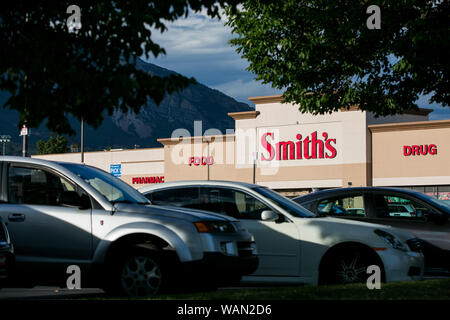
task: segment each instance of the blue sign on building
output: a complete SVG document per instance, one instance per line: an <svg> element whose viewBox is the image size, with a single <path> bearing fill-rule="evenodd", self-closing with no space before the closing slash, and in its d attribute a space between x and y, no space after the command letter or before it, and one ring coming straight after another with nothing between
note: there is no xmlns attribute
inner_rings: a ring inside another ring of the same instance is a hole
<svg viewBox="0 0 450 320"><path fill-rule="evenodd" d="M111 175L115 176L116 177L121 177L121 164L111 164L110 167L110 171Z"/></svg>

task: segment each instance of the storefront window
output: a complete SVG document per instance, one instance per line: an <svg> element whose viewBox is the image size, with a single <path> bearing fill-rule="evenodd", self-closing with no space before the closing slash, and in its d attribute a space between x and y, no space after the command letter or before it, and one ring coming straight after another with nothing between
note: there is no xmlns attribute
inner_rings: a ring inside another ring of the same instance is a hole
<svg viewBox="0 0 450 320"><path fill-rule="evenodd" d="M448 205L450 205L450 186L438 186L437 197L437 199L442 201L446 203Z"/></svg>
<svg viewBox="0 0 450 320"><path fill-rule="evenodd" d="M450 203L450 185L445 185L441 186L401 186L397 188L401 188L406 189L417 191L425 194L440 200Z"/></svg>

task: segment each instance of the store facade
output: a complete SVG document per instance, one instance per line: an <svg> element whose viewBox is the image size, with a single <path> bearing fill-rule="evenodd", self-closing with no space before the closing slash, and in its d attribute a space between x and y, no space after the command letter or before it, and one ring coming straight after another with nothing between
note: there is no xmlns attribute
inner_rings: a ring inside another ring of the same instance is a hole
<svg viewBox="0 0 450 320"><path fill-rule="evenodd" d="M229 180L255 183L269 187L289 196L299 195L318 189L353 186L398 186L414 188L423 188L423 192L433 192L435 196L444 197L450 195L450 120L428 121L428 115L432 110L422 109L395 116L375 118L372 114L362 111L355 107L324 115L301 114L295 104L281 104L281 95L250 98L255 104L255 110L228 114L235 120L235 127L223 133L213 128L200 128L192 138L186 130L177 129L171 137L162 137L158 139L163 148L126 150L85 153L85 162L110 172L135 187L156 183L181 180ZM67 154L35 156L44 159L79 162L81 154L71 153Z"/></svg>
<svg viewBox="0 0 450 320"><path fill-rule="evenodd" d="M380 124L368 126L372 136L373 146L372 154L373 186L404 187L422 192L442 200L450 201L450 120L417 122L394 124Z"/></svg>

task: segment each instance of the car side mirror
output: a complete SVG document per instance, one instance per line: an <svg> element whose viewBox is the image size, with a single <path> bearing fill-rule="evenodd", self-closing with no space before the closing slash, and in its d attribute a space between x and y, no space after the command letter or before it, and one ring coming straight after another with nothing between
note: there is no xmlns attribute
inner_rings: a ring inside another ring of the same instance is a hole
<svg viewBox="0 0 450 320"><path fill-rule="evenodd" d="M266 210L261 213L261 219L264 221L277 221L279 219L279 215L275 212L271 210Z"/></svg>
<svg viewBox="0 0 450 320"><path fill-rule="evenodd" d="M60 204L67 207L77 208L82 209L86 209L90 207L90 203L89 198L85 195L80 196L76 191L64 191L61 195L60 200Z"/></svg>

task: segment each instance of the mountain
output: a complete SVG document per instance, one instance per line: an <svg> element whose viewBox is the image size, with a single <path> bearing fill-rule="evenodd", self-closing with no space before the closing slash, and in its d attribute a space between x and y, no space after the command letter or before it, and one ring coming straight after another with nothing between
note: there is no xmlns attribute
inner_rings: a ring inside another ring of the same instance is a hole
<svg viewBox="0 0 450 320"><path fill-rule="evenodd" d="M96 130L85 125L85 151L102 150L109 147L114 148L132 148L136 145L141 148L146 147L162 147L157 141L158 138L170 137L175 129L182 128L186 129L193 135L194 121L202 121L203 132L208 129L215 128L224 133L227 128L234 129L234 121L226 113L252 110L247 104L239 102L217 90L209 88L201 84L190 86L184 90L167 96L158 107L152 100L143 106L138 114L130 112L125 114L119 111L115 112L112 116L106 116L101 126ZM0 92L0 135L9 134L12 138L12 142L7 147L7 154L21 154L21 140L17 127L19 116L18 112L2 108L9 95ZM31 135L29 141L29 153L34 153L36 149L36 142L40 139L47 139L51 134L43 123L39 128L31 129ZM137 67L151 74L161 76L167 76L175 72L138 59ZM77 130L77 136L68 137L69 143L79 143L79 121L75 119L70 119L71 124Z"/></svg>

